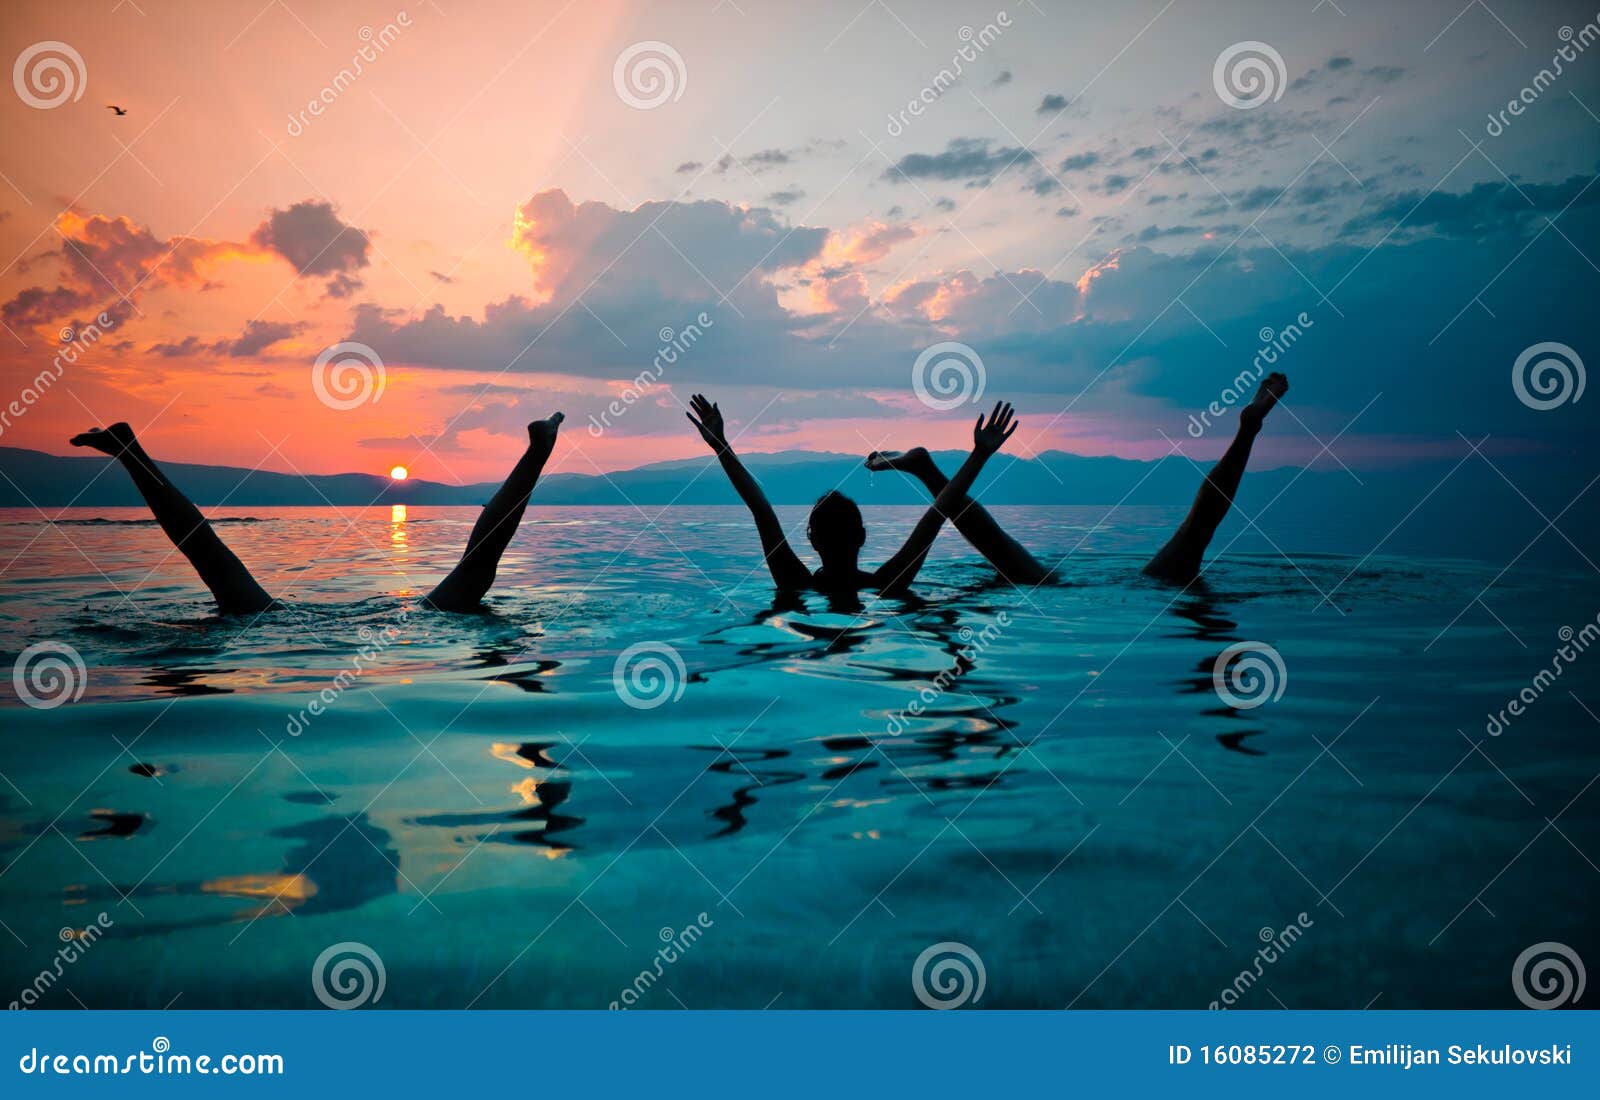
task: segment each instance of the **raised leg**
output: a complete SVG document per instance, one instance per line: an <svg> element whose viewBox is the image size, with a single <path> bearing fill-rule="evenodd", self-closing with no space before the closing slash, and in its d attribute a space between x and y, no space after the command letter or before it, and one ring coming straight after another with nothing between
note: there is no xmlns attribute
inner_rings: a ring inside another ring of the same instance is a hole
<svg viewBox="0 0 1600 1100"><path fill-rule="evenodd" d="M130 426L119 422L104 430L97 428L72 438L72 445L91 447L121 461L162 529L193 566L214 597L220 611L225 614L254 614L271 608L275 603L215 532L200 510L170 482L139 444Z"/></svg>
<svg viewBox="0 0 1600 1100"><path fill-rule="evenodd" d="M952 519L957 530L991 563L1004 579L1017 584L1039 584L1050 577L1050 571L1005 531L985 508L968 495L956 504ZM949 482L925 448L918 447L905 452L873 452L865 462L873 470L897 470L911 475L924 484L935 499Z"/></svg>
<svg viewBox="0 0 1600 1100"><path fill-rule="evenodd" d="M1247 464L1253 443L1267 414L1288 389L1287 378L1280 373L1273 373L1263 380L1252 403L1240 411L1238 432L1226 452L1204 479L1190 511L1175 533L1143 569L1146 575L1178 583L1188 583L1198 576L1205 551L1220 524L1230 509Z"/></svg>
<svg viewBox="0 0 1600 1100"><path fill-rule="evenodd" d="M564 418L559 412L546 419L529 424L529 446L504 483L485 506L475 524L460 562L452 571L427 597L428 602L442 611L470 611L476 609L494 582L501 557L516 531L538 477L553 449L559 426Z"/></svg>

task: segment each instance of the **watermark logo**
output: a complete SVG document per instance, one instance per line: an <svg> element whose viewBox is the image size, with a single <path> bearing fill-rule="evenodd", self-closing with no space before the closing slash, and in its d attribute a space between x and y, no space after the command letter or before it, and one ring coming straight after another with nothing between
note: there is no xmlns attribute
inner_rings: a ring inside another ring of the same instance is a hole
<svg viewBox="0 0 1600 1100"><path fill-rule="evenodd" d="M925 1007L937 1010L955 1009L980 1000L986 988L986 970L978 953L966 944L945 940L928 947L917 957L912 970L912 984L915 995Z"/></svg>
<svg viewBox="0 0 1600 1100"><path fill-rule="evenodd" d="M1586 372L1579 354L1568 345L1557 342L1542 342L1526 348L1517 358L1512 368L1512 385L1518 399L1526 406L1537 411L1546 411L1570 402L1576 404L1582 397L1586 384Z"/></svg>
<svg viewBox="0 0 1600 1100"><path fill-rule="evenodd" d="M1523 688L1497 713L1488 714L1484 732L1492 737L1498 737L1511 725L1514 719L1522 716L1600 637L1600 615L1592 621L1585 623L1576 631L1569 625L1562 626L1558 632L1559 645L1547 667L1539 670Z"/></svg>
<svg viewBox="0 0 1600 1100"><path fill-rule="evenodd" d="M951 87L957 83L965 70L965 66L972 62L999 38L1003 31L1011 27L1013 21L1007 12L999 11L993 21L976 31L969 25L960 26L957 36L963 44L957 48L949 63L901 109L888 115L887 132L890 137L900 137L909 126L911 118L919 117Z"/></svg>
<svg viewBox="0 0 1600 1100"><path fill-rule="evenodd" d="M329 408L340 411L349 411L369 402L375 404L380 400L386 383L385 367L378 353L365 343L347 341L334 344L323 351L314 362L311 373L313 389L318 399Z"/></svg>
<svg viewBox="0 0 1600 1100"><path fill-rule="evenodd" d="M84 59L70 44L51 40L36 43L23 50L16 59L13 70L13 85L18 96L25 104L36 109L54 109L70 100L75 103L82 98L87 85L87 73Z"/></svg>
<svg viewBox="0 0 1600 1100"><path fill-rule="evenodd" d="M650 110L681 98L686 88L687 70L682 56L669 44L658 41L643 41L628 47L618 55L613 68L613 85L622 102L635 109Z"/></svg>
<svg viewBox="0 0 1600 1100"><path fill-rule="evenodd" d="M12 680L15 693L24 704L34 709L49 710L69 702L78 702L87 687L87 672L85 663L79 653L66 643L48 640L30 645L23 650L14 664Z"/></svg>
<svg viewBox="0 0 1600 1100"><path fill-rule="evenodd" d="M954 663L938 672L929 683L921 688L914 699L905 707L890 715L886 729L891 736L898 736L904 732L908 725L926 713L927 709L955 685L960 678L976 664L977 658L995 642L1012 621L1008 612L1002 610L997 613L994 620L976 631L970 626L963 625L958 632L959 643Z"/></svg>
<svg viewBox="0 0 1600 1100"><path fill-rule="evenodd" d="M1294 922L1279 930L1265 925L1258 931L1258 938L1262 946L1256 951L1251 965L1240 971L1230 984L1221 991L1218 998L1210 1002L1209 1008L1214 1011L1232 1008L1263 976L1267 968L1275 964L1316 922L1302 911Z"/></svg>
<svg viewBox="0 0 1600 1100"><path fill-rule="evenodd" d="M911 373L913 390L917 397L925 406L936 411L948 411L964 404L981 402L986 384L986 371L979 353L967 344L952 341L937 343L922 351L914 362Z"/></svg>
<svg viewBox="0 0 1600 1100"><path fill-rule="evenodd" d="M1213 82L1216 93L1223 102L1236 109L1249 110L1281 99L1287 83L1287 74L1284 59L1274 47L1261 41L1243 41L1228 47L1217 57L1213 70Z"/></svg>
<svg viewBox="0 0 1600 1100"><path fill-rule="evenodd" d="M412 26L412 19L407 11L401 10L392 21L375 31L371 26L362 26L356 34L362 43L353 54L349 65L340 69L299 112L289 113L286 131L290 137L300 137L316 118L320 118L345 90L349 88L366 70L366 66L375 62L398 38L402 29Z"/></svg>
<svg viewBox="0 0 1600 1100"><path fill-rule="evenodd" d="M687 325L675 332L670 326L663 326L658 333L660 344L650 366L628 383L615 400L611 401L598 417L591 415L588 430L592 437L597 438L629 409L647 396L664 375L667 368L680 361L714 324L713 319L703 310Z"/></svg>
<svg viewBox="0 0 1600 1100"><path fill-rule="evenodd" d="M632 644L619 654L613 666L613 686L620 699L632 709L652 710L668 702L677 702L684 694L687 671L683 658L675 648L663 642L649 641Z"/></svg>
<svg viewBox="0 0 1600 1100"><path fill-rule="evenodd" d="M1512 988L1519 1000L1530 1009L1547 1010L1578 1003L1587 981L1583 962L1574 949L1562 943L1547 941L1530 946L1517 957L1512 968Z"/></svg>
<svg viewBox="0 0 1600 1100"><path fill-rule="evenodd" d="M1218 696L1225 705L1237 710L1247 710L1280 700L1287 686L1287 669L1281 654L1269 644L1257 641L1245 641L1230 646L1217 657L1213 670L1213 686Z"/></svg>
<svg viewBox="0 0 1600 1100"><path fill-rule="evenodd" d="M312 988L319 1001L329 1009L344 1010L358 1008L370 1002L376 1004L381 998L386 986L386 972L379 954L367 945L354 941L344 941L330 946L317 957L312 968Z"/></svg>
<svg viewBox="0 0 1600 1100"><path fill-rule="evenodd" d="M52 964L41 970L31 983L24 987L9 1005L10 1010L21 1010L32 1008L48 993L63 976L66 968L77 961L113 926L114 922L103 910L95 921L82 928L67 926L59 929L58 938L62 945L55 953Z"/></svg>
<svg viewBox="0 0 1600 1100"><path fill-rule="evenodd" d="M53 386L65 376L68 367L73 365L115 325L114 319L106 312L101 312L94 321L83 324L76 330L69 326L59 331L60 348L49 365L37 373L30 381L26 382L16 398L0 410L0 436L13 427L31 408L45 397Z"/></svg>
<svg viewBox="0 0 1600 1100"><path fill-rule="evenodd" d="M1589 22L1576 31L1569 25L1561 26L1557 33L1563 44L1557 48L1548 65L1535 74L1531 82L1523 87L1514 98L1508 100L1505 108L1487 115L1486 132L1491 138L1501 136L1511 124L1513 118L1519 117L1547 91L1565 71L1565 66L1576 61L1593 44L1600 39L1600 18Z"/></svg>
<svg viewBox="0 0 1600 1100"><path fill-rule="evenodd" d="M702 911L694 923L686 925L681 931L664 925L659 931L658 937L663 946L657 950L652 965L641 970L632 983L621 990L618 998L609 1003L609 1010L626 1010L636 1005L664 974L666 969L678 961L716 922Z"/></svg>
<svg viewBox="0 0 1600 1100"><path fill-rule="evenodd" d="M320 717L402 637L402 628L408 624L409 612L402 608L394 622L376 627L364 625L357 630L357 639L361 643L351 664L338 672L328 686L323 688L306 706L287 719L284 730L290 737L298 737L308 729L316 718Z"/></svg>
<svg viewBox="0 0 1600 1100"><path fill-rule="evenodd" d="M1314 323L1308 313L1301 311L1293 320L1275 332L1270 326L1263 326L1258 333L1260 346L1249 367L1239 373L1212 403L1197 416L1190 414L1187 433L1194 439L1200 439L1214 422L1239 402L1250 400L1253 386L1258 383L1270 368L1278 364Z"/></svg>

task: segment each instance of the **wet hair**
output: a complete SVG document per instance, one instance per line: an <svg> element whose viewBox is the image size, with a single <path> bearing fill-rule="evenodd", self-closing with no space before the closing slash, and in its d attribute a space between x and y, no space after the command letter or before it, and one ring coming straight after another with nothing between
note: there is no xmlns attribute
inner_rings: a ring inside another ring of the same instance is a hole
<svg viewBox="0 0 1600 1100"><path fill-rule="evenodd" d="M859 508L852 499L836 491L830 491L817 500L810 514L807 533L811 545L824 560L845 556L853 556L859 552L865 540L864 524Z"/></svg>

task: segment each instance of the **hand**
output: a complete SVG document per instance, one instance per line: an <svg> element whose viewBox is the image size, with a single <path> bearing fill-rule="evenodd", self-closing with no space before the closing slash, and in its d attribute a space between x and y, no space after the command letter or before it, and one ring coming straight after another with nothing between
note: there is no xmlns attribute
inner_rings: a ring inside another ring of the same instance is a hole
<svg viewBox="0 0 1600 1100"><path fill-rule="evenodd" d="M1013 406L1005 402L998 402L995 408L988 417L987 424L982 414L978 418L974 430L974 449L989 454L995 453L1016 430L1020 422L1015 420Z"/></svg>
<svg viewBox="0 0 1600 1100"><path fill-rule="evenodd" d="M699 394L694 394L690 404L692 411L686 415L708 445L719 454L728 448L722 415L718 406Z"/></svg>

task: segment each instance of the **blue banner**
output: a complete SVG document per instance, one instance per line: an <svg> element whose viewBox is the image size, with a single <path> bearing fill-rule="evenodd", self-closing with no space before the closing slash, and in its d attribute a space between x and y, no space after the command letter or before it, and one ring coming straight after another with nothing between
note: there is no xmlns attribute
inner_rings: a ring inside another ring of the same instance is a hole
<svg viewBox="0 0 1600 1100"><path fill-rule="evenodd" d="M779 1012L541 1013L527 1012L103 1012L11 1013L5 1031L0 1092L9 1097L111 1091L121 1096L292 1090L301 1095L390 1088L407 1097L483 1084L541 1095L630 1096L676 1093L807 1097L893 1094L986 1095L1004 1091L1160 1093L1301 1096L1399 1095L1448 1088L1452 1096L1501 1095L1512 1088L1557 1089L1561 1095L1594 1095L1600 1046L1592 1016L1577 1012Z"/></svg>

